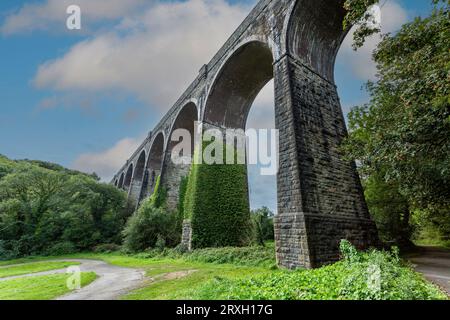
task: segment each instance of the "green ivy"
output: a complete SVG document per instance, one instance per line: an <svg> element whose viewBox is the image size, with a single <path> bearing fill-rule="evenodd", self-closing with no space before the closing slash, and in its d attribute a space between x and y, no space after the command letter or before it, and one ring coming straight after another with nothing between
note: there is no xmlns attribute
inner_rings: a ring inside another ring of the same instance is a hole
<svg viewBox="0 0 450 320"><path fill-rule="evenodd" d="M192 228L192 244L193 248L236 246L242 246L248 244L251 232L250 213L248 198L247 170L246 165L206 164L194 164L191 168L186 190L186 196L184 202L184 217L191 220ZM203 149L207 147L207 143L203 143ZM198 148L194 157L198 158ZM224 146L225 154L228 146Z"/></svg>
<svg viewBox="0 0 450 320"><path fill-rule="evenodd" d="M156 180L155 185L154 191L150 198L150 203L156 208L160 208L164 206L165 206L167 197L167 190L160 185L161 176L159 175Z"/></svg>
<svg viewBox="0 0 450 320"><path fill-rule="evenodd" d="M186 177L182 177L181 182L180 180L179 192L178 211L181 217L184 217L184 209L185 201L188 185L189 178L187 175Z"/></svg>

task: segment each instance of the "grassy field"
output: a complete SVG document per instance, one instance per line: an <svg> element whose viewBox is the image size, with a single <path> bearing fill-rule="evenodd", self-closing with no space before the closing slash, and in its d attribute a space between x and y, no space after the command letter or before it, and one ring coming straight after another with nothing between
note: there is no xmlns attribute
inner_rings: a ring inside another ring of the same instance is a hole
<svg viewBox="0 0 450 320"><path fill-rule="evenodd" d="M40 276L21 278L10 280L0 281L0 300L50 300L66 294L70 292L66 284L67 278L67 274L56 274L54 275ZM95 273L81 273L81 286L86 286L97 278Z"/></svg>
<svg viewBox="0 0 450 320"><path fill-rule="evenodd" d="M207 249L188 254L180 254L170 250L165 252L150 252L134 255L126 255L118 253L82 253L63 257L59 259L78 258L102 260L117 266L137 268L144 270L149 279L144 287L133 291L122 297L122 299L140 300L169 300L192 299L219 300L260 299L264 300L277 299L311 299L315 300L344 299L391 299L410 300L447 299L447 296L417 273L394 252L390 253L378 251L359 253L351 246L343 251L344 260L319 269L290 271L277 269L273 265L274 260L269 253L273 248L269 246L265 248L235 248ZM34 285L36 295L23 295L22 299L35 298L46 299L48 282ZM379 276L379 283L375 282L375 289L371 287L371 275L378 272ZM20 290L29 285L20 281L13 284ZM42 256L27 261L33 263L42 260ZM45 292L45 296L39 296L38 291ZM3 289L0 285L0 291L3 295ZM16 297L22 295L17 292ZM55 296L55 291L50 298Z"/></svg>
<svg viewBox="0 0 450 320"><path fill-rule="evenodd" d="M73 265L79 265L79 263L60 261L41 261L43 262L26 263L28 264L10 266L6 265L0 266L0 278L30 274L41 272L66 268Z"/></svg>

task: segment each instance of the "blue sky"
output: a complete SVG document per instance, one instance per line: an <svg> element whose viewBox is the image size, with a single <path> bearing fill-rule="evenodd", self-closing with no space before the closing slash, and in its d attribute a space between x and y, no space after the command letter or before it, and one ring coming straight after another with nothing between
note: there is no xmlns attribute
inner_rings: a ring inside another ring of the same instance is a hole
<svg viewBox="0 0 450 320"><path fill-rule="evenodd" d="M125 4L124 0L71 0L70 4L80 4L83 11L83 29L79 31L66 31L65 24L64 0L1 0L0 5L0 96L1 105L0 126L0 153L12 158L42 159L89 172L95 171L107 179L141 141L194 77L201 65L207 61L250 10L255 1L196 0L168 1L129 0ZM374 38L368 45L357 53L350 51L348 39L340 52L336 66L336 81L345 113L354 105L364 103L368 97L360 88L374 73L369 54L376 42ZM430 11L430 0L388 0L383 7L381 20L384 31L395 31L402 23ZM266 205L273 209L276 205L275 178L258 177L252 171L250 182L252 207ZM250 123L273 123L270 85L257 100L250 116ZM179 48L180 39L189 39L191 45ZM96 63L100 58L112 63L106 66Z"/></svg>

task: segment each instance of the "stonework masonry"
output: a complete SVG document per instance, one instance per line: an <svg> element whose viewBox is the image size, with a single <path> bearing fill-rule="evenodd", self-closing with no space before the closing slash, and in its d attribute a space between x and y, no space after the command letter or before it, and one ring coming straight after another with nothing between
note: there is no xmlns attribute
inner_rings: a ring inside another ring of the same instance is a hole
<svg viewBox="0 0 450 320"><path fill-rule="evenodd" d="M347 239L361 249L378 244L377 230L369 214L355 164L344 159L339 147L347 133L333 74L335 59L340 46L347 32L341 28L345 13L342 0L261 0L208 64L201 68L197 77L116 175L111 183L128 190L130 196L136 199L147 190L149 166L158 167L163 187L168 190L168 204L171 209L176 209L180 179L188 174L189 166L177 166L170 161L170 139L173 128L197 121L208 126L215 126L225 129L245 129L245 120L256 95L266 82L273 78L275 86L275 120L280 139L279 152L280 167L277 179L278 214L275 220L276 253L278 265L289 268L305 267L311 268L335 261L339 258L338 246L341 239ZM188 248L193 234L188 220L183 225L183 242ZM131 164L134 169L131 187L124 187L123 178ZM197 112L182 112L188 106L192 109L194 103ZM147 180L135 172L147 171ZM138 161L144 150L146 155L145 162ZM163 140L163 146L155 148L155 144ZM160 165L149 159L161 159Z"/></svg>

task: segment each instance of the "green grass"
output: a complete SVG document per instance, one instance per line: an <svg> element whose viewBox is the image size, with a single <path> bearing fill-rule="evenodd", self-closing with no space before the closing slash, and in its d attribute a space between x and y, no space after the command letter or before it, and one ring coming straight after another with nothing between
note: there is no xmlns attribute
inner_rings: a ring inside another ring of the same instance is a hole
<svg viewBox="0 0 450 320"><path fill-rule="evenodd" d="M319 269L291 271L275 269L270 265L271 258L260 260L257 255L246 256L243 252L252 251L248 248L232 248L199 250L189 254L181 254L173 251L162 253L149 252L132 256L115 253L81 253L65 257L103 260L113 265L143 269L151 279L144 287L133 291L121 298L135 300L162 300L203 299L212 300L223 299L227 300L238 299L308 299L319 300L342 299L400 299L404 300L415 299L447 299L446 295L435 286L427 281L399 258L397 252L392 253L375 251L360 254L348 244L342 247L345 260ZM370 288L371 277L378 269L380 276L379 289ZM220 263L230 261L234 263ZM174 278L176 271L178 278Z"/></svg>
<svg viewBox="0 0 450 320"><path fill-rule="evenodd" d="M150 274L159 274L149 286L136 290L123 297L123 299L130 300L190 300L201 285L216 277L225 276L238 279L254 275L261 275L270 273L271 271L267 269L254 267L245 267L229 265L218 265L195 263L182 265L169 263L162 264L160 261L155 268L151 270ZM161 277L161 273L171 272L179 272L189 271L192 273L181 275L179 279L174 279Z"/></svg>
<svg viewBox="0 0 450 320"><path fill-rule="evenodd" d="M337 263L313 270L301 270L292 272L280 271L238 279L224 275L211 280L196 288L193 292L192 299L247 300L432 300L447 299L446 295L434 285L428 282L408 265L401 261L397 251L389 252L372 251L360 253L347 242L342 242L341 251L345 258Z"/></svg>
<svg viewBox="0 0 450 320"><path fill-rule="evenodd" d="M19 265L11 266L5 265L7 266L0 266L0 278L3 278L13 276L17 276L47 271L67 268L72 265L80 265L76 262L56 261L58 262L48 261L43 261L41 262L36 262Z"/></svg>
<svg viewBox="0 0 450 320"><path fill-rule="evenodd" d="M67 287L66 282L69 275L61 274L54 275L21 278L10 280L0 281L0 300L51 300L71 292ZM86 286L96 279L96 274L91 272L86 273L81 273L81 287Z"/></svg>

